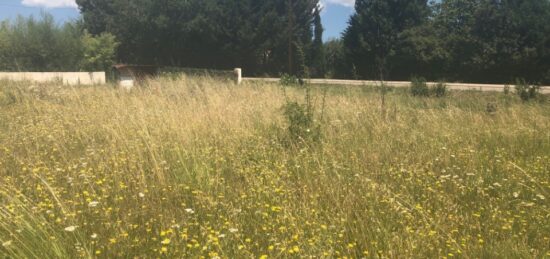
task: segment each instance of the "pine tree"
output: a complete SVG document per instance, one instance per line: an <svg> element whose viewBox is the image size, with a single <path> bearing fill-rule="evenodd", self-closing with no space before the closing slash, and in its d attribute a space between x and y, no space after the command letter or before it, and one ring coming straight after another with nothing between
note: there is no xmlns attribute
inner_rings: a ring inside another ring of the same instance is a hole
<svg viewBox="0 0 550 259"><path fill-rule="evenodd" d="M314 39L312 44L311 53L311 57L312 77L324 77L326 69L324 48L323 47L323 35L324 29L322 24L321 19L320 13L321 11L320 7L316 7L314 14L314 22L313 20L314 27Z"/></svg>
<svg viewBox="0 0 550 259"><path fill-rule="evenodd" d="M368 78L377 78L382 80L387 77L391 69L393 59L399 45L401 33L422 23L428 18L429 11L427 3L427 0L357 0L355 4L356 13L351 17L348 27L344 33L344 44L346 51L346 55L349 63L356 68L357 72L361 77Z"/></svg>

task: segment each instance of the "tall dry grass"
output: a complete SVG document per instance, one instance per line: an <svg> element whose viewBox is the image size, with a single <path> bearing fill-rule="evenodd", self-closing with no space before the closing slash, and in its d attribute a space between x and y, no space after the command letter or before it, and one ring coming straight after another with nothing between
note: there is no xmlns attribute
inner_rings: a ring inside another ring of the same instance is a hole
<svg viewBox="0 0 550 259"><path fill-rule="evenodd" d="M64 87L49 85L29 87L29 83L0 82L0 255L17 258L130 257L345 257L414 258L429 257L538 258L550 256L550 105L546 103L523 103L516 97L493 93L455 92L446 98L414 98L405 91L394 90L386 96L385 116L381 117L378 93L368 88L329 87L325 101L321 143L313 145L287 145L285 120L282 109L286 99L280 85L247 83L241 86L209 79L183 78L179 80L158 79L130 92L107 86L83 87ZM303 89L290 88L285 91L291 99L303 99ZM320 110L323 89L315 89L314 100Z"/></svg>

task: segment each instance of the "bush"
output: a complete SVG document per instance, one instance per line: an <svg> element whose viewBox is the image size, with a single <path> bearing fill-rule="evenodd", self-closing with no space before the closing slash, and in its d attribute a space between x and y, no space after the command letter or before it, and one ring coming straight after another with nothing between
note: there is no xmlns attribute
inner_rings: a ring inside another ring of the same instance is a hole
<svg viewBox="0 0 550 259"><path fill-rule="evenodd" d="M320 127L314 123L313 114L308 109L306 105L300 104L296 101L292 101L285 104L284 109L284 114L289 124L288 128L288 132L290 135L291 140L295 143L300 142L317 142L320 138Z"/></svg>
<svg viewBox="0 0 550 259"><path fill-rule="evenodd" d="M425 79L421 77L417 78L415 77L411 79L411 94L414 96L429 96L430 92Z"/></svg>
<svg viewBox="0 0 550 259"><path fill-rule="evenodd" d="M437 97L444 97L447 93L447 89L446 84L442 82L438 82L431 90L432 93Z"/></svg>
<svg viewBox="0 0 550 259"><path fill-rule="evenodd" d="M284 86L298 85L299 83L299 81L297 77L292 75L286 74L287 73L283 74L282 73L280 80L280 84Z"/></svg>
<svg viewBox="0 0 550 259"><path fill-rule="evenodd" d="M292 101L288 99L283 107L284 115L288 123L288 133L292 144L314 143L319 141L321 137L321 127L319 123L316 123L315 116L315 109L312 98L310 88L306 87L305 103L302 104L297 101Z"/></svg>
<svg viewBox="0 0 550 259"><path fill-rule="evenodd" d="M445 83L443 82L439 82L432 87L428 86L425 78L420 77L418 78L415 77L411 79L411 94L414 96L428 97L431 96L440 97L444 97L447 93L447 87Z"/></svg>
<svg viewBox="0 0 550 259"><path fill-rule="evenodd" d="M532 85L528 83L523 79L517 79L516 82L515 88L516 92L521 99L522 100L526 102L535 99L539 96L540 92L540 86L536 85Z"/></svg>

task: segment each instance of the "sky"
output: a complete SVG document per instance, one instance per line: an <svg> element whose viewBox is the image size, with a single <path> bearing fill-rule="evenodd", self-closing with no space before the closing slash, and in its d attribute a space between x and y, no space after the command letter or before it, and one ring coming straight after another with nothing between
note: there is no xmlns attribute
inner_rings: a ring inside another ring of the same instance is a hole
<svg viewBox="0 0 550 259"><path fill-rule="evenodd" d="M52 14L58 22L62 22L79 18L79 13L74 0L0 0L0 20L12 19L19 15L27 16L32 15L38 16L43 10ZM321 0L323 8L322 16L323 24L325 28L324 36L325 40L332 38L338 38L347 26L347 22L353 11L354 0Z"/></svg>

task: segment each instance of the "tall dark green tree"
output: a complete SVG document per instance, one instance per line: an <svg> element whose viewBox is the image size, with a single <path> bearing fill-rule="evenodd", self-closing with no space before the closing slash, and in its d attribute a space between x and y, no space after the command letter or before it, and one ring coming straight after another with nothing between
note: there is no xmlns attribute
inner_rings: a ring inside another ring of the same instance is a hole
<svg viewBox="0 0 550 259"><path fill-rule="evenodd" d="M344 79L349 71L347 70L348 66L346 63L345 54L343 45L343 41L340 39L330 39L323 44L323 50L325 61L325 75L329 78L335 78Z"/></svg>
<svg viewBox="0 0 550 259"><path fill-rule="evenodd" d="M445 77L450 80L470 80L475 72L477 62L474 57L481 50L480 41L476 39L473 31L476 24L476 14L479 7L483 0L444 0L435 6L436 14L433 23L434 33L440 42L446 52L446 57L443 64Z"/></svg>
<svg viewBox="0 0 550 259"><path fill-rule="evenodd" d="M312 45L310 57L311 57L311 77L324 77L326 71L325 56L323 44L323 37L324 29L322 23L320 14L321 10L320 7L316 7L314 14L314 22L313 20L314 28L314 37Z"/></svg>
<svg viewBox="0 0 550 259"><path fill-rule="evenodd" d="M298 49L308 54L311 47L314 12L319 0L290 0L292 13L288 14L289 0L132 0L77 0L87 28L93 34L108 32L114 34L121 43L118 54L120 60L130 63L144 63L162 65L185 66L212 68L224 68L243 67L246 74L275 74L288 70L288 38L292 35L292 59L297 61ZM290 18L293 22L289 31L288 23ZM310 60L306 60L307 66Z"/></svg>
<svg viewBox="0 0 550 259"><path fill-rule="evenodd" d="M529 81L537 83L545 80L544 75L550 68L550 1L525 0L521 1L515 0L504 0L502 1L487 1L482 3L476 13L476 23L473 29L474 36L480 43L480 50L473 59L476 60L479 73L475 75L474 80L479 82L487 74L492 81L503 82L510 82L519 77L525 78Z"/></svg>
<svg viewBox="0 0 550 259"><path fill-rule="evenodd" d="M550 22L550 1L530 0L474 0L444 0L437 5L435 18L433 21L435 33L440 40L440 45L448 52L444 63L446 77L452 80L475 82L488 82L509 83L515 81L515 78L524 78L533 83L550 82L547 74L550 69Z"/></svg>
<svg viewBox="0 0 550 259"><path fill-rule="evenodd" d="M355 4L355 9L356 13L350 19L348 27L344 33L344 44L348 61L357 73L364 78L374 78L385 79L390 73L393 65L397 63L400 58L396 54L404 32L425 22L429 16L429 10L427 0L357 0Z"/></svg>

